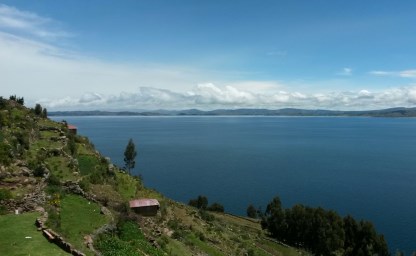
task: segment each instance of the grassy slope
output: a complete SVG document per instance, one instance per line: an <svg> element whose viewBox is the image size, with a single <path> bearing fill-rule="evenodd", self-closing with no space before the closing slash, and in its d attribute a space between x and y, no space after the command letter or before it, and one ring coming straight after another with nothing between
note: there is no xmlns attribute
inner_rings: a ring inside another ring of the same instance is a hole
<svg viewBox="0 0 416 256"><path fill-rule="evenodd" d="M26 213L18 215L0 215L0 247L1 255L7 255L11 256L16 255L38 255L42 256L53 255L69 255L54 244L48 242L43 236L41 232L39 232L34 224L36 219L40 215L35 212L33 213ZM24 238L26 237L32 237L30 238Z"/></svg>
<svg viewBox="0 0 416 256"><path fill-rule="evenodd" d="M103 225L109 221L104 215L100 214L100 207L95 203L90 202L87 200L81 197L73 195L67 195L62 199L61 206L61 234L71 243L77 248L84 252L90 253L84 244L84 236L90 234L95 230Z"/></svg>
<svg viewBox="0 0 416 256"><path fill-rule="evenodd" d="M86 189L96 195L100 201L108 203L110 208L133 198L157 198L161 204L160 216L142 220L141 224L143 233L157 240L168 255L243 255L248 252L258 256L267 255L308 255L292 248L288 248L267 240L258 222L248 219L225 214L213 214L214 218L207 220L194 208L178 203L166 198L156 191L145 188L140 180L116 170L112 174L108 172L108 164L95 150L86 138L77 137L76 145L77 151L78 169L69 166L70 159L66 156L48 156L44 161L51 173L62 181L71 180L83 180L89 183ZM83 243L83 237L109 221L105 216L99 214L99 206L75 195L66 195L61 201L59 233L77 248L90 255L91 254ZM17 222L13 215L0 216L0 228L0 255L20 255L15 253L26 255L33 253L32 248L37 248L35 244L26 247L20 245L19 235L13 236L3 239L10 231L4 225ZM62 148L69 154L64 142L51 140L62 135L57 131L40 131L38 137L32 138L30 147L22 158L28 161L36 159L42 147L47 149ZM13 227L20 233L25 233L32 229L33 242L36 236L40 245L39 255L49 255L45 252L57 252L52 255L66 255L55 246L48 243L36 229L34 225L36 214L32 213L18 216L22 217L27 216L25 221L21 221ZM38 126L62 128L61 124L45 119L38 119ZM153 235L155 229L162 230L167 230L174 234L172 238L163 231L161 236ZM20 121L28 112L23 114L13 109L13 115L18 117ZM22 194L31 191L24 186L17 189ZM8 136L10 132L2 130L1 136ZM19 245L19 252L14 251L15 245ZM168 225L169 222L176 225ZM9 131L16 128L12 127Z"/></svg>

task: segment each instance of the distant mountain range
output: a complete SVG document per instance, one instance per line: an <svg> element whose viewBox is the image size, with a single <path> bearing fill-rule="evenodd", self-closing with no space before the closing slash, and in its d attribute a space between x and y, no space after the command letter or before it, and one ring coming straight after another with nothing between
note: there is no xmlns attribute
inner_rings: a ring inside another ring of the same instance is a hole
<svg viewBox="0 0 416 256"><path fill-rule="evenodd" d="M206 111L196 109L178 110L165 110L143 111L134 112L132 111L101 111L97 110L93 111L57 111L48 113L49 116L357 116L380 117L416 117L416 108L406 108L400 107L398 108L393 108L377 110L355 111L313 110L287 108L275 110L265 109L221 109Z"/></svg>

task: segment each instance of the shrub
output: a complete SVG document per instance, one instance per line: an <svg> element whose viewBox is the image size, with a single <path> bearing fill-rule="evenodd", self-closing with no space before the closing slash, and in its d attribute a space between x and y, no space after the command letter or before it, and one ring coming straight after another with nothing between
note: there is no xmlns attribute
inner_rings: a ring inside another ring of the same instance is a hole
<svg viewBox="0 0 416 256"><path fill-rule="evenodd" d="M46 174L46 170L44 166L40 165L36 166L35 168L31 168L34 169L33 175L36 177L42 177Z"/></svg>
<svg viewBox="0 0 416 256"><path fill-rule="evenodd" d="M257 218L257 211L255 207L251 204L250 204L247 209L247 216L251 218Z"/></svg>
<svg viewBox="0 0 416 256"><path fill-rule="evenodd" d="M204 210L200 210L199 213L202 219L208 222L214 221L215 219L215 217L211 214Z"/></svg>
<svg viewBox="0 0 416 256"><path fill-rule="evenodd" d="M206 209L208 205L208 200L206 196L199 195L196 199L191 199L188 204L191 206L195 207L199 209Z"/></svg>
<svg viewBox="0 0 416 256"><path fill-rule="evenodd" d="M0 205L0 215L6 215L8 213L7 209L4 205Z"/></svg>
<svg viewBox="0 0 416 256"><path fill-rule="evenodd" d="M10 165L11 161L11 149L10 145L6 144L7 143L0 142L0 164L2 164L6 166Z"/></svg>
<svg viewBox="0 0 416 256"><path fill-rule="evenodd" d="M0 201L5 200L11 199L12 197L12 195L10 191L6 189L1 188L0 191Z"/></svg>
<svg viewBox="0 0 416 256"><path fill-rule="evenodd" d="M218 203L214 203L207 208L208 211L219 212L224 212L224 206Z"/></svg>

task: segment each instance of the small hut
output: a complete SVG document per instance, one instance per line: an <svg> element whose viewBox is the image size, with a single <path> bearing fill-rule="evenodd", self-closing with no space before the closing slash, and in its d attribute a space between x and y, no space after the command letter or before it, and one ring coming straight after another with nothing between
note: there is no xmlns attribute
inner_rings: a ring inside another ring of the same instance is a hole
<svg viewBox="0 0 416 256"><path fill-rule="evenodd" d="M70 132L75 135L77 134L77 127L73 125L68 124L67 127L69 131Z"/></svg>
<svg viewBox="0 0 416 256"><path fill-rule="evenodd" d="M144 216L155 216L157 213L160 207L158 200L154 199L136 199L129 202L130 208L136 212L136 213L141 215Z"/></svg>

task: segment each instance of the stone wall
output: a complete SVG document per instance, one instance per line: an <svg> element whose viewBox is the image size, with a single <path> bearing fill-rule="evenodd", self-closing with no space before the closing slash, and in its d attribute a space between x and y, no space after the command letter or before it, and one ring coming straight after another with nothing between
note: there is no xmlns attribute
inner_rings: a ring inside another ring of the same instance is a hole
<svg viewBox="0 0 416 256"><path fill-rule="evenodd" d="M63 237L62 237L57 233L51 229L48 228L45 224L47 220L48 216L47 212L44 212L42 217L37 218L35 223L38 228L38 230L42 232L42 233L48 240L48 241L53 243L57 245L62 249L69 253L70 253L75 256L85 256L85 254L78 250L73 247L70 243L65 241Z"/></svg>

